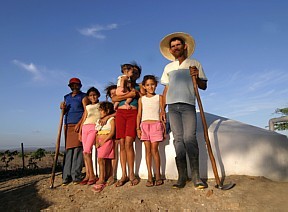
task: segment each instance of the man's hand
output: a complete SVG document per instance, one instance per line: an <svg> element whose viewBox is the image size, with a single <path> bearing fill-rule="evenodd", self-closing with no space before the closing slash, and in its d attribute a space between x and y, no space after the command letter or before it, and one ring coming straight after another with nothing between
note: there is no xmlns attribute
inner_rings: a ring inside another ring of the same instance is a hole
<svg viewBox="0 0 288 212"><path fill-rule="evenodd" d="M190 67L192 66L189 67L190 71L190 75L192 76L196 76L196 80L197 79L199 75L199 71L196 66L194 66Z"/></svg>
<svg viewBox="0 0 288 212"><path fill-rule="evenodd" d="M196 66L192 66L192 68L190 65L189 70L190 68L190 74L192 78L195 76L196 81L199 88L203 90L205 90L207 88L207 84L206 80L203 80L199 78L199 71Z"/></svg>
<svg viewBox="0 0 288 212"><path fill-rule="evenodd" d="M64 101L60 103L60 108L61 110L65 110L66 108L66 103Z"/></svg>

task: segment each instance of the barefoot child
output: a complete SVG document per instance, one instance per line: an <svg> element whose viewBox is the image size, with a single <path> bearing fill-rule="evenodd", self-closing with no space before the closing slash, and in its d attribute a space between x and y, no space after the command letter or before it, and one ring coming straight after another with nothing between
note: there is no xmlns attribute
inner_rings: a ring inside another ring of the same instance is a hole
<svg viewBox="0 0 288 212"><path fill-rule="evenodd" d="M138 101L137 129L137 135L141 141L144 141L145 148L146 154L146 161L148 172L148 179L146 185L148 188L154 185L152 174L152 156L155 164L155 185L158 186L163 184L160 174L160 157L158 148L159 144L163 139L163 135L165 132L165 126L160 120L160 114L164 109L162 102L162 95L156 95L155 92L157 85L157 80L155 76L151 75L146 75L143 79L142 85L146 92L146 95L142 96Z"/></svg>
<svg viewBox="0 0 288 212"><path fill-rule="evenodd" d="M123 64L125 65L121 65L121 72L124 74L118 77L116 93L117 96L122 96L126 94L130 91L130 89L128 85L130 80L130 78L133 74L133 66L129 64ZM127 98L125 102L126 109L131 109L130 103L132 102L132 98ZM119 103L120 102L115 102L114 107L115 110L118 107Z"/></svg>
<svg viewBox="0 0 288 212"><path fill-rule="evenodd" d="M95 125L96 121L100 118L99 103L97 102L99 102L98 98L100 97L100 93L95 87L91 87L87 92L88 99L90 100L91 104L86 105L84 113L84 121L82 125L82 136L83 152L86 170L86 175L85 177L80 184L83 185L87 185L85 184L91 185L96 183L97 179L94 173L92 161L92 148L95 143L95 139L96 135Z"/></svg>
<svg viewBox="0 0 288 212"><path fill-rule="evenodd" d="M111 165L111 161L114 157L114 142L113 138L115 134L115 121L113 116L108 119L106 124L102 126L100 123L100 120L97 121L96 126L97 133L96 140L97 155L98 159L99 169L99 180L93 188L93 191L97 192L101 192L104 188L106 184L105 179L108 178L113 177L112 172L110 171L109 176L105 176L106 174L106 169L107 163ZM103 118L114 113L114 105L110 102L101 102L99 106L100 114L101 114L101 118ZM110 170L112 169L112 167L111 166Z"/></svg>

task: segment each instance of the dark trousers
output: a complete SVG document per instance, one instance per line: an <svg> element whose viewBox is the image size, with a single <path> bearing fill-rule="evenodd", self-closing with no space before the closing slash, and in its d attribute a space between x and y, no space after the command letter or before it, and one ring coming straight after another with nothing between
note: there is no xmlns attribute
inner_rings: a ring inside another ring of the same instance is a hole
<svg viewBox="0 0 288 212"><path fill-rule="evenodd" d="M63 174L62 176L63 182L71 181L80 181L82 178L81 174L83 166L83 147L77 147L75 148L71 148L66 150L64 161Z"/></svg>

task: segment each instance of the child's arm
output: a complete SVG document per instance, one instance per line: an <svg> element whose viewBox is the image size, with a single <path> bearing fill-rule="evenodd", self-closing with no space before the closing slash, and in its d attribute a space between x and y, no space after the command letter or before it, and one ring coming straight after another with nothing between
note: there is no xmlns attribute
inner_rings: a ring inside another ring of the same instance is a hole
<svg viewBox="0 0 288 212"><path fill-rule="evenodd" d="M115 133L115 119L113 119L110 121L111 127L111 131L110 132L102 142L99 142L100 147L101 146L106 142L109 140L110 140L114 137Z"/></svg>
<svg viewBox="0 0 288 212"><path fill-rule="evenodd" d="M91 103L90 102L88 98L89 97L85 97L82 99L82 103L84 110L84 112L80 120L75 126L74 130L76 131L74 132L79 132L82 127L82 125L85 120L87 116L87 113L84 117L84 115L86 108L87 105Z"/></svg>
<svg viewBox="0 0 288 212"><path fill-rule="evenodd" d="M136 124L137 128L136 126L137 135L140 140L141 136L141 130L140 125L142 117L142 103L141 98L142 100L141 96L138 101L138 106L137 121L137 126Z"/></svg>
<svg viewBox="0 0 288 212"><path fill-rule="evenodd" d="M116 117L116 111L115 113L108 115L100 119L99 120L100 125L102 126L106 124L108 119L112 117Z"/></svg>
<svg viewBox="0 0 288 212"><path fill-rule="evenodd" d="M79 125L79 129L78 138L81 142L82 140L82 130L83 124L87 117L87 113L86 106L84 108L84 112L81 119L78 123Z"/></svg>

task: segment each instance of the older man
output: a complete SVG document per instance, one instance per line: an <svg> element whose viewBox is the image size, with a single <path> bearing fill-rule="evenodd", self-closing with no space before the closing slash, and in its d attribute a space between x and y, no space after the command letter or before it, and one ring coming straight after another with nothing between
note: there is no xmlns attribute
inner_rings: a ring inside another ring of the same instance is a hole
<svg viewBox="0 0 288 212"><path fill-rule="evenodd" d="M68 185L72 180L74 184L80 183L82 179L82 173L81 173L83 165L83 149L82 144L79 140L79 136L78 134L80 129L81 121L84 110L82 102L83 98L86 98L86 94L80 91L82 85L80 79L76 78L71 78L68 85L72 92L64 96L64 102L61 102L60 108L65 110L65 149L66 149L64 162L63 173L62 177L63 181L62 185Z"/></svg>
<svg viewBox="0 0 288 212"><path fill-rule="evenodd" d="M186 153L188 156L191 168L192 178L195 188L201 189L207 187L200 178L199 173L199 150L196 135L196 124L195 95L191 76L196 76L198 87L204 90L207 88L207 79L201 65L197 60L188 58L194 53L195 44L194 40L189 34L181 32L177 32L168 35L163 38L160 44L160 50L163 56L172 62L168 64L165 68L161 78L161 82L165 87L163 93L164 105L168 105L169 118L174 140L174 145L176 153L176 157L175 159L178 172L178 179L177 183L173 185L173 188L182 188L185 186L187 178L187 168ZM166 119L164 112L161 118ZM190 72L190 67L192 68Z"/></svg>

